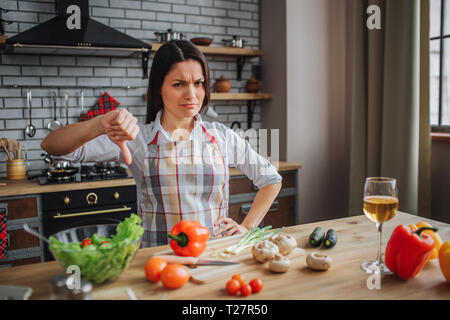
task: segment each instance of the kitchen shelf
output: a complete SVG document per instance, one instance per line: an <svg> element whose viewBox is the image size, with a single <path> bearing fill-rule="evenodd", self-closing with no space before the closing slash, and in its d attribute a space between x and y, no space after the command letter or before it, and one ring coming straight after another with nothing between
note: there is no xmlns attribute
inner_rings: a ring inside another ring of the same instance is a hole
<svg viewBox="0 0 450 320"><path fill-rule="evenodd" d="M273 95L269 93L211 93L211 101L225 101L223 100L231 101L243 101L241 100L247 101L247 129L250 129L252 126L252 121L254 112L256 105L256 101L261 100L269 100L273 98ZM240 128L240 124L238 122L239 126Z"/></svg>
<svg viewBox="0 0 450 320"><path fill-rule="evenodd" d="M247 58L260 57L264 54L262 50L257 50L241 48L227 47L222 47L200 46L196 46L204 53L210 55L218 55L235 56L237 59L237 80L241 82L241 76L243 67ZM152 46L151 51L156 52L164 43L148 43Z"/></svg>
<svg viewBox="0 0 450 320"><path fill-rule="evenodd" d="M263 50L255 50L242 48L226 47L221 47L201 46L197 46L203 53L211 55L227 55L234 56L255 57L259 57L263 55ZM149 43L152 47L151 51L156 52L162 45L162 43Z"/></svg>
<svg viewBox="0 0 450 320"><path fill-rule="evenodd" d="M243 100L247 101L254 100L269 100L273 98L273 95L269 93L211 93L211 100L214 101L234 100L234 101L238 100L243 101Z"/></svg>

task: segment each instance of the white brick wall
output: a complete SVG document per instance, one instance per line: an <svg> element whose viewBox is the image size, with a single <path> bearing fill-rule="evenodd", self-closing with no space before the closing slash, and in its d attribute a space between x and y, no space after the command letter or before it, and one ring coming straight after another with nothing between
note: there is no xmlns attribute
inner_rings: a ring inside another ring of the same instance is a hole
<svg viewBox="0 0 450 320"><path fill-rule="evenodd" d="M53 116L52 90L57 92L57 117L64 124L66 124L63 92L69 92L69 123L76 122L81 110L78 97L83 89L86 111L95 104L101 91L107 91L143 123L147 109L142 95L146 94L148 79L142 79L141 59L135 58L55 56L45 55L0 55L0 137L20 140L27 149L28 160L27 164L31 174L45 168L41 156L40 142L50 132L45 128ZM185 34L186 39L197 37L213 37L213 46L222 46L222 39L230 39L234 34L248 40L247 48L259 49L259 0L90 0L90 17L144 41L156 42L155 31L163 32L170 28ZM6 36L14 36L17 32L26 30L53 17L55 6L53 0L1 0L0 6L11 11L3 14L3 19L15 22L5 26ZM223 75L230 79L232 86L231 92L244 92L246 81L250 78L252 65L260 62L259 58L247 59L242 75L242 81L237 81L236 58L224 56L207 56L211 71L211 87L213 88L216 79ZM218 119L210 119L230 126L233 121L240 121L243 130L247 128L247 105L245 101L214 101L210 103L219 114ZM37 129L36 136L32 138L24 137L24 128L29 123L26 105L27 86L39 86L31 88L33 99L33 123ZM0 176L6 176L6 154L0 151ZM253 128L260 129L260 107L258 102L253 119ZM21 85L21 88L2 88L1 85ZM131 86L130 90L114 86ZM80 85L93 87L80 89ZM251 141L252 145L256 146L256 141ZM153 53L149 62L151 67Z"/></svg>

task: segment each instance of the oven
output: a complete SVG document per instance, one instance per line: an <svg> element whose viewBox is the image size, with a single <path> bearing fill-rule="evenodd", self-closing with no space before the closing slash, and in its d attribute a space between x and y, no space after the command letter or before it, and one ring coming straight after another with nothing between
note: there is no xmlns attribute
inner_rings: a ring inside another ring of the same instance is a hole
<svg viewBox="0 0 450 320"><path fill-rule="evenodd" d="M102 224L119 223L129 216L133 213L137 213L137 203L136 186L126 186L102 188L48 193L42 194L43 233L47 237L63 230L75 227L96 224ZM48 249L48 245L45 243L44 253L45 261L50 261L55 260Z"/></svg>

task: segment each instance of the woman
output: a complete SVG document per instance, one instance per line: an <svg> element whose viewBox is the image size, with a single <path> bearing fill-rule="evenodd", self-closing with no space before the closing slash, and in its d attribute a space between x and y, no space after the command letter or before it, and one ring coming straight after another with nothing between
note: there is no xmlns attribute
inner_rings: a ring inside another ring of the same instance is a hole
<svg viewBox="0 0 450 320"><path fill-rule="evenodd" d="M205 56L196 46L187 41L172 41L162 45L155 55L151 69L147 97L146 125L139 124L134 116L124 109L118 109L84 122L68 125L52 132L43 140L41 147L50 154L74 162L122 161L128 165L136 181L139 213L142 218L145 231L142 242L143 247L167 244L167 233L179 220L196 220L209 228L213 238L247 232L251 226L258 226L281 189L281 178L274 166L251 148L248 142L222 123L203 122L200 115L206 109L210 99L210 86L209 69ZM229 193L229 166L235 166L250 178L259 189L249 212L241 224L227 217Z"/></svg>

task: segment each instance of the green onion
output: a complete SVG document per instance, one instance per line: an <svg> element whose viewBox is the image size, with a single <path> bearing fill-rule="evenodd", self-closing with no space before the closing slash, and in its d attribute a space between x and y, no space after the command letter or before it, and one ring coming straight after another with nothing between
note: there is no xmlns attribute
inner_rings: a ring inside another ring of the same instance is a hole
<svg viewBox="0 0 450 320"><path fill-rule="evenodd" d="M272 228L272 226L267 226L263 228L255 227L251 227L248 233L236 244L231 246L225 250L226 253L231 254L236 254L245 249L252 246L261 241L267 240L271 238L280 232L284 229L284 227L277 229L272 230L269 232L265 232Z"/></svg>

